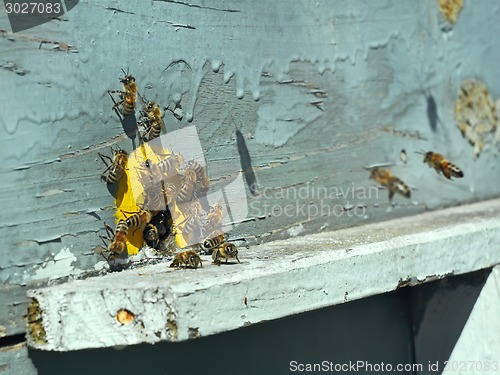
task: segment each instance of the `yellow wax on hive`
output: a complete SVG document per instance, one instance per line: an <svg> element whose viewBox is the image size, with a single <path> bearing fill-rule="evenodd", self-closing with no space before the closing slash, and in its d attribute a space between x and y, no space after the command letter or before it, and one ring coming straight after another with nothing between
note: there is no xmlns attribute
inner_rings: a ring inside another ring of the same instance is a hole
<svg viewBox="0 0 500 375"><path fill-rule="evenodd" d="M153 164L156 164L172 153L169 149L154 150L146 143L142 143L140 147L130 154L124 176L119 182L115 203L117 208L115 213L116 221L125 220L140 210L144 202L144 187L140 177L147 176L147 169L143 166L146 160ZM144 243L142 229L132 230L128 231L127 242L127 251L129 255L136 255ZM179 209L175 203L170 203L169 208L172 214L174 227L185 221L185 216ZM184 248L187 244L181 232L176 230L175 237L177 246ZM180 177L173 181L176 186L179 186L181 179Z"/></svg>

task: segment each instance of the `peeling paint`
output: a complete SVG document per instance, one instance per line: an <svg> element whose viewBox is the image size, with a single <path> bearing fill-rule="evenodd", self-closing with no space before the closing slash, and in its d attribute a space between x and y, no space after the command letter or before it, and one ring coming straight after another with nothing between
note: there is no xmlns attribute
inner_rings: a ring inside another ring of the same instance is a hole
<svg viewBox="0 0 500 375"><path fill-rule="evenodd" d="M77 261L77 257L71 252L69 248L65 247L51 259L46 260L41 267L34 267L35 271L34 275L25 276L25 280L41 280L45 279L52 280L71 275L80 275L84 270L76 269L71 264Z"/></svg>
<svg viewBox="0 0 500 375"><path fill-rule="evenodd" d="M439 274L434 274L423 276L412 277L408 276L408 277L403 279L403 278L399 279L396 289L409 286L415 286L420 284L429 282L442 279L446 277L454 275L454 271L448 271L450 272L446 272Z"/></svg>
<svg viewBox="0 0 500 375"><path fill-rule="evenodd" d="M273 102L265 103L259 106L258 113L258 122L255 131L255 141L261 144L279 147L284 145L300 131L317 119L321 116L322 112L309 104L303 100L302 88L291 85L282 85L280 90L274 92L275 97Z"/></svg>
<svg viewBox="0 0 500 375"><path fill-rule="evenodd" d="M290 228L287 231L290 236L291 237L295 237L301 234L304 230L304 226L301 224L298 225Z"/></svg>

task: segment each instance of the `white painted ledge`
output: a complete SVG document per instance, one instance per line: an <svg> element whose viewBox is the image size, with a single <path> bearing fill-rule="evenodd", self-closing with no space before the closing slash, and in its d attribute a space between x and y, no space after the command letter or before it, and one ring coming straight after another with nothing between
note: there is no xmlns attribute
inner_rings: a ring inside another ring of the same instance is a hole
<svg viewBox="0 0 500 375"><path fill-rule="evenodd" d="M28 336L29 345L40 349L61 351L167 341L179 341L235 329L244 326L387 292L406 285L412 285L453 274L460 274L500 264L500 199L457 207L406 218L275 242L240 250L240 264L213 266L205 256L203 269L195 270L170 270L165 263L29 291L29 296L37 299L42 310L43 324L46 335L46 343L36 343ZM122 324L115 318L119 309L126 309L136 315L132 323Z"/></svg>

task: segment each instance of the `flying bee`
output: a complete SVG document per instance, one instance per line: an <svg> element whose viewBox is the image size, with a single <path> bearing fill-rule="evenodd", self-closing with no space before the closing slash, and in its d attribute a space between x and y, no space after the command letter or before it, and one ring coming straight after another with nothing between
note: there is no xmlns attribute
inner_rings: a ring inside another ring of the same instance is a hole
<svg viewBox="0 0 500 375"><path fill-rule="evenodd" d="M182 267L187 268L192 268L197 269L198 267L202 267L202 262L200 256L192 250L181 252L176 254L171 264L170 263L170 268L174 268L174 267L178 268Z"/></svg>
<svg viewBox="0 0 500 375"><path fill-rule="evenodd" d="M111 148L112 154L112 158L104 154L98 153L101 159L107 167L100 176L108 183L113 184L119 181L124 175L128 160L128 156L127 152L121 149L114 150L116 149ZM109 169L109 172L106 177L105 174ZM106 160L106 158L109 162L109 165Z"/></svg>
<svg viewBox="0 0 500 375"><path fill-rule="evenodd" d="M217 230L222 230L222 220L224 213L224 209L222 204L218 203L211 206L211 207L203 223L202 228L203 235L209 237L208 234L213 232Z"/></svg>
<svg viewBox="0 0 500 375"><path fill-rule="evenodd" d="M202 244L202 249L206 251L210 251L218 247L219 247L224 243L225 239L225 233L220 230L215 230L206 238L205 239Z"/></svg>
<svg viewBox="0 0 500 375"><path fill-rule="evenodd" d="M113 98L111 94L116 93L120 94L120 99L117 103L113 99L114 103L113 110L117 109L121 104L122 106L121 112L123 116L126 116L133 113L135 109L136 102L137 96L137 87L135 83L135 78L131 75L127 73L122 69L123 74L124 72L124 77L119 79L123 86L123 91L117 90L108 90L109 95Z"/></svg>
<svg viewBox="0 0 500 375"><path fill-rule="evenodd" d="M435 169L438 174L442 173L446 178L451 180L451 177L462 178L464 175L461 169L457 166L445 159L443 155L429 151L429 152L425 153L424 158L424 163L426 163L431 167Z"/></svg>
<svg viewBox="0 0 500 375"><path fill-rule="evenodd" d="M206 167L207 166L203 166L198 162L194 160L190 160L187 164L186 170L193 170L196 174L196 181L199 185L199 190L202 191L207 191L210 185L210 181L207 174Z"/></svg>
<svg viewBox="0 0 500 375"><path fill-rule="evenodd" d="M225 243L213 250L212 256L213 264L218 265L222 264L221 263L221 259L226 259L226 264L230 258L234 258L239 262L237 263L241 263L238 258L238 251L236 246L232 243Z"/></svg>
<svg viewBox="0 0 500 375"><path fill-rule="evenodd" d="M176 201L179 203L185 203L190 201L193 195L196 179L196 173L192 170L189 169L184 171L183 178L177 190Z"/></svg>
<svg viewBox="0 0 500 375"><path fill-rule="evenodd" d="M393 197L396 192L406 197L406 198L410 198L411 194L410 188L400 179L394 176L388 169L382 168L375 168L372 169L370 178L374 180L382 186L386 187L389 191L389 200L391 201Z"/></svg>
<svg viewBox="0 0 500 375"><path fill-rule="evenodd" d="M132 214L134 215L130 216L125 220L127 225L129 229L134 229L134 231L140 228L144 228L151 220L154 214L154 211L144 210L140 210L136 213L124 211L122 209L122 213Z"/></svg>
<svg viewBox="0 0 500 375"><path fill-rule="evenodd" d="M142 125L146 130L142 137L144 141L149 141L160 136L161 132L164 125L163 116L159 106L153 102L148 102L142 112L142 119L139 123L139 125Z"/></svg>
<svg viewBox="0 0 500 375"><path fill-rule="evenodd" d="M125 220L120 220L117 224L114 232L111 227L105 223L104 224L105 229L107 233L107 237L101 236L100 237L104 244L106 245L105 239L109 241L109 245L107 245L107 249L109 253L109 255L105 257L110 260L114 259L122 254L126 248L126 242L129 226Z"/></svg>

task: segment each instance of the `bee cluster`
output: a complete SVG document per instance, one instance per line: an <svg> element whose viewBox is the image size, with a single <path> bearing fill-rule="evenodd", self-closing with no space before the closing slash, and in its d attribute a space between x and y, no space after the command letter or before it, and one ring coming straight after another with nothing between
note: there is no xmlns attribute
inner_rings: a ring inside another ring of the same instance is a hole
<svg viewBox="0 0 500 375"><path fill-rule="evenodd" d="M107 248L101 252L111 266L121 259L129 262L134 254L142 251L149 258L163 258L174 257L170 267L198 268L203 265L199 254L212 255L213 264L220 265L221 260L235 259L239 263L237 246L227 241L222 226L224 207L221 203L210 205L207 198L210 182L205 164L193 159L186 161L182 155L162 147L151 141L159 137L164 127L163 114L158 104L145 101L138 92L134 76L124 72L124 76L120 80L124 89L108 91L114 103L113 110L119 110L123 117L134 115L138 96L143 106L137 126L144 129L140 132L141 146L131 154L121 149L111 149L112 157L98 153L101 160L107 165L101 177L109 185L116 187L116 215L118 219L115 229L104 223L106 236L100 236ZM119 100L115 101L111 94L119 94Z"/></svg>

